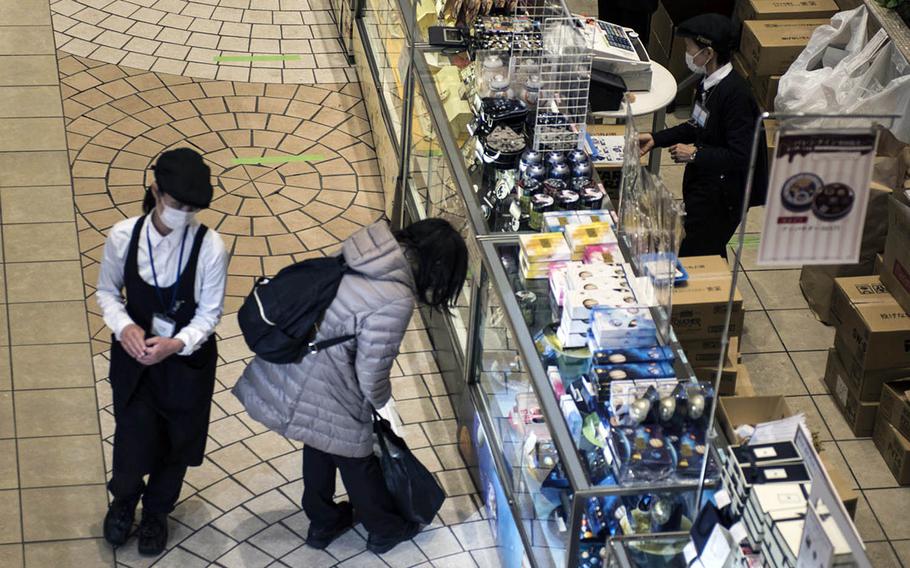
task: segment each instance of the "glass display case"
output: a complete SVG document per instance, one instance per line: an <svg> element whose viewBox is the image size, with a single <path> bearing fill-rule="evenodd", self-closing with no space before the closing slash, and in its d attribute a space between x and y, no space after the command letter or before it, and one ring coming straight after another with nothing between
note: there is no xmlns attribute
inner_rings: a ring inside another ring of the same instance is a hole
<svg viewBox="0 0 910 568"><path fill-rule="evenodd" d="M377 89L365 89L365 97L378 100L370 114L374 131L384 127L397 147L384 166L396 172L395 184L404 222L439 216L451 222L463 235L469 248L469 272L464 290L451 313L424 312L433 345L459 424L461 447L485 503L504 567L685 566L681 550L688 541L688 529L700 507L716 488L717 448L706 438L713 420L712 392L699 383L670 325L660 325L659 342L662 352L672 354L672 377L687 396L701 397L703 411L674 435L649 432L647 439L623 423L615 426L626 438L590 435L597 425L567 412L564 391L588 370L590 355L551 350L546 341L559 317L547 279L526 279L521 270L521 239L528 231L500 231L484 198L490 181L475 161L476 144L467 125L473 118L472 103L462 88L462 71L471 65L465 53L440 52L425 45L426 27L437 22L438 6L406 0L366 0L358 26L365 62L357 60L358 70L370 72ZM654 452L663 469L654 474L628 476L626 465L641 450L664 447L668 451ZM667 307L650 309L654 322L668 323ZM616 450L625 441L632 452L619 458ZM619 235L626 259L633 259L627 242ZM633 277L641 277L642 264L636 260ZM610 453L591 440L606 441ZM612 210L609 198L604 198L602 208Z"/></svg>

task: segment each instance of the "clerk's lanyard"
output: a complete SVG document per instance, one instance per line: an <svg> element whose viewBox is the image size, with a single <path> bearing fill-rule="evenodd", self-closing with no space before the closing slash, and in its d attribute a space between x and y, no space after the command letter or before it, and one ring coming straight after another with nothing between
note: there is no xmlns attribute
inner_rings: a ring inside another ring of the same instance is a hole
<svg viewBox="0 0 910 568"><path fill-rule="evenodd" d="M155 290L162 307L169 316L174 313L182 272L182 261L187 233L189 227L185 227L182 238L178 261L176 280L174 284L170 303L165 305L164 297L158 282L153 256L152 246L150 236L150 229L148 225L146 227L148 251L149 260L151 265Z"/></svg>

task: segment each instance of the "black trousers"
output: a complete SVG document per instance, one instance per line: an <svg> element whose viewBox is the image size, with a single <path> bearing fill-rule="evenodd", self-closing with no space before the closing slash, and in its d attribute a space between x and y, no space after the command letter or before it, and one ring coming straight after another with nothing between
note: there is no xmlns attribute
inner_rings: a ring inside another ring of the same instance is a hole
<svg viewBox="0 0 910 568"><path fill-rule="evenodd" d="M172 438L166 417L156 409L147 381L142 381L127 406L117 417L114 446L114 466L108 488L115 499L138 502L141 497L145 513L168 514L173 510L179 497L188 464L172 454ZM147 484L142 480L145 475L149 476Z"/></svg>
<svg viewBox="0 0 910 568"><path fill-rule="evenodd" d="M149 479L147 485L143 480L143 474L139 472L127 472L114 470L110 481L107 488L117 500L137 502L141 496L144 513L159 514L169 514L173 509L179 497L187 467L182 464L160 464L149 475Z"/></svg>
<svg viewBox="0 0 910 568"><path fill-rule="evenodd" d="M343 483L359 519L370 534L382 538L399 536L406 528L408 523L399 514L392 497L386 487L378 460L375 456L360 458L348 458L330 454L306 445L303 452L303 479L304 487L302 507L315 530L328 529L340 521L340 513L333 499L335 491L336 470L340 471Z"/></svg>

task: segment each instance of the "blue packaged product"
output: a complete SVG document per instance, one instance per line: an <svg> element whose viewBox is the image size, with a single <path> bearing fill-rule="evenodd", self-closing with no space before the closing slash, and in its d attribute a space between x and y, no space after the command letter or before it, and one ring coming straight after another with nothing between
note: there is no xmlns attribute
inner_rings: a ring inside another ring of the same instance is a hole
<svg viewBox="0 0 910 568"><path fill-rule="evenodd" d="M647 308L598 306L591 310L592 336L597 346L636 347L658 345L656 326Z"/></svg>
<svg viewBox="0 0 910 568"><path fill-rule="evenodd" d="M648 363L629 363L613 365L596 365L592 368L592 372L597 380L598 384L608 383L614 380L625 380L630 379L634 380L647 379L672 378L675 377L675 372L671 364L665 361L656 361Z"/></svg>
<svg viewBox="0 0 910 568"><path fill-rule="evenodd" d="M597 365L605 365L631 363L642 363L658 361L663 361L672 362L675 358L672 349L668 346L652 346L636 348L615 348L609 347L599 348L593 341L589 341L589 346L592 352L593 361Z"/></svg>

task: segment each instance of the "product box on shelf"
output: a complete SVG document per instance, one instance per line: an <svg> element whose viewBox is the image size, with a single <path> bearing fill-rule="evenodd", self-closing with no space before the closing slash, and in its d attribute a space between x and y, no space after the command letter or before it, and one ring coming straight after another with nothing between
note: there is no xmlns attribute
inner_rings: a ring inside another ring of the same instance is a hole
<svg viewBox="0 0 910 568"><path fill-rule="evenodd" d="M910 438L910 397L907 396L910 391L910 379L902 379L885 384L881 396L879 413L881 417L892 425L906 438Z"/></svg>
<svg viewBox="0 0 910 568"><path fill-rule="evenodd" d="M831 302L831 314L834 325L839 325L843 322L853 305L894 302L893 297L881 281L878 275L871 275L867 276L847 277L834 278L834 291Z"/></svg>
<svg viewBox="0 0 910 568"><path fill-rule="evenodd" d="M835 346L845 360L852 358L866 371L881 369L889 369L910 367L910 317L902 307L895 302L884 302L869 304L853 304L843 315L843 320L836 330Z"/></svg>
<svg viewBox="0 0 910 568"><path fill-rule="evenodd" d="M889 203L889 218L888 231L883 258L881 272L882 281L905 311L910 311L910 205L904 192L897 191L891 195Z"/></svg>
<svg viewBox="0 0 910 568"><path fill-rule="evenodd" d="M746 64L754 75L766 76L781 75L786 72L790 65L803 50L817 27L829 23L829 19L799 19L753 20L744 22L740 51Z"/></svg>
<svg viewBox="0 0 910 568"><path fill-rule="evenodd" d="M898 483L902 485L910 484L910 441L906 438L891 424L881 415L876 420L873 436L873 441Z"/></svg>
<svg viewBox="0 0 910 568"><path fill-rule="evenodd" d="M844 379L846 372L836 351L832 349L829 353L825 376L825 382L837 405L854 434L861 437L871 436L879 404L878 402L864 402L860 400L857 392L851 389Z"/></svg>
<svg viewBox="0 0 910 568"><path fill-rule="evenodd" d="M598 307L633 307L637 305L635 297L631 289L619 287L615 289L586 291L567 291L564 297L563 317L578 320L591 320L591 310Z"/></svg>
<svg viewBox="0 0 910 568"><path fill-rule="evenodd" d="M733 18L741 22L748 20L793 19L812 18L819 19L832 17L839 9L835 0L738 0Z"/></svg>

